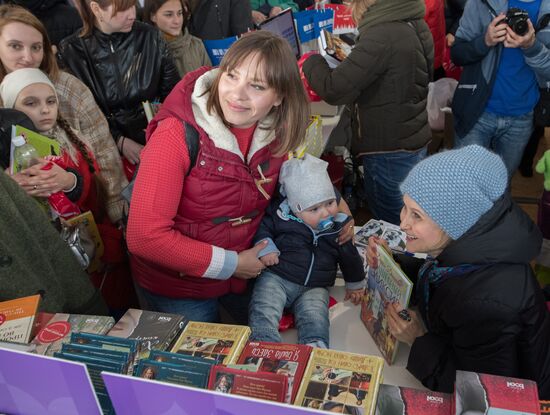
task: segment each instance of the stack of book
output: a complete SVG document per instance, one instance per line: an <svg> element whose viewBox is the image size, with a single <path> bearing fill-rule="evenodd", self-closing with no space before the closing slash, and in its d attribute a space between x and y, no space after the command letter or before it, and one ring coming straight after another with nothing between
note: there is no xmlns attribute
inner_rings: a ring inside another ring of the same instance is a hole
<svg viewBox="0 0 550 415"><path fill-rule="evenodd" d="M139 352L139 342L136 340L119 338L111 336L101 335L86 333L71 333L70 342L62 344L60 351L53 354L54 357L84 363L86 366L89 374L96 394L104 414L114 414L114 410L106 390L105 385L101 376L101 372L109 372L123 374L132 374L135 362Z"/></svg>

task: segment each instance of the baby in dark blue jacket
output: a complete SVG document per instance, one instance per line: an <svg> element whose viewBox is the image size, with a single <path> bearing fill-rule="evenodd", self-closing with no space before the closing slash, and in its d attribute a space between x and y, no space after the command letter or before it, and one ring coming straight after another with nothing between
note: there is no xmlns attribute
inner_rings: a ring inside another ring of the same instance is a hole
<svg viewBox="0 0 550 415"><path fill-rule="evenodd" d="M346 298L350 298L354 304L358 304L363 294L365 285L365 275L362 258L351 241L340 245L338 241L338 234L351 218L338 211L338 205L335 191L327 172L327 162L306 154L303 159L290 159L283 164L279 178L281 198L274 200L268 208L255 237L255 243L267 240L268 244L259 254L259 258L267 268L258 278L255 285L249 311L249 323L252 330L251 340L280 342L281 338L278 331L279 321L285 308L291 309L294 313L299 343L324 348L329 348L328 287L334 285L338 264L346 282Z"/></svg>

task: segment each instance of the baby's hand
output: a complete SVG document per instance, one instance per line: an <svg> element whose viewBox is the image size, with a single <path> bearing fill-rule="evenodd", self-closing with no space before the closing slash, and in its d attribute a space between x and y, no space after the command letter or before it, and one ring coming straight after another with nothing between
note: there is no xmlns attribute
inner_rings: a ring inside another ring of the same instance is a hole
<svg viewBox="0 0 550 415"><path fill-rule="evenodd" d="M259 258L260 260L266 267L278 264L279 262L278 254L276 252L272 252L272 253L267 254Z"/></svg>
<svg viewBox="0 0 550 415"><path fill-rule="evenodd" d="M343 301L350 300L354 305L358 305L361 301L363 297L365 291L364 289L352 290L346 289L346 293Z"/></svg>

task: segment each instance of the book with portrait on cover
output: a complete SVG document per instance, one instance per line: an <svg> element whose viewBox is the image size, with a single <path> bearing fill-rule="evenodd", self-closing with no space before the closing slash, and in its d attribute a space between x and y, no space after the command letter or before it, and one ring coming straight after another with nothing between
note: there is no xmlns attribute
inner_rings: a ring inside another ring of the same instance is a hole
<svg viewBox="0 0 550 415"><path fill-rule="evenodd" d="M298 392L294 404L298 406L343 413L360 413L366 415L371 415L375 413L375 408L384 362L380 357L364 355L327 349L315 348L312 353Z"/></svg>
<svg viewBox="0 0 550 415"><path fill-rule="evenodd" d="M251 332L249 326L232 325L191 321L186 326L172 348L171 352L214 359L219 361L222 357L224 364L236 363L237 360Z"/></svg>
<svg viewBox="0 0 550 415"><path fill-rule="evenodd" d="M377 245L378 257L378 268L369 267L367 275L367 286L361 304L360 318L380 350L387 363L391 365L395 359L399 342L390 332L386 314L386 305L397 302L403 308L407 308L412 290L412 283L393 258L382 245Z"/></svg>
<svg viewBox="0 0 550 415"><path fill-rule="evenodd" d="M223 393L237 395L278 402L284 402L287 390L288 377L286 375L268 372L251 372L247 370L232 369L221 365L212 366L208 385L208 389Z"/></svg>

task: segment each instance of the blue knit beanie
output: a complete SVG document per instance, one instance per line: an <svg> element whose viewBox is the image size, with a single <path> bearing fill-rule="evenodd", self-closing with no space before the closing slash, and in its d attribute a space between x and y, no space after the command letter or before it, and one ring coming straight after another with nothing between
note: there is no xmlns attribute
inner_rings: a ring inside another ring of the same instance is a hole
<svg viewBox="0 0 550 415"><path fill-rule="evenodd" d="M504 194L508 184L508 175L504 164L499 156L478 145L470 145L459 149L446 151L429 157L417 164L410 172L400 187L402 194L410 197L454 240L458 239L478 221L480 217L490 209L498 198Z"/></svg>

